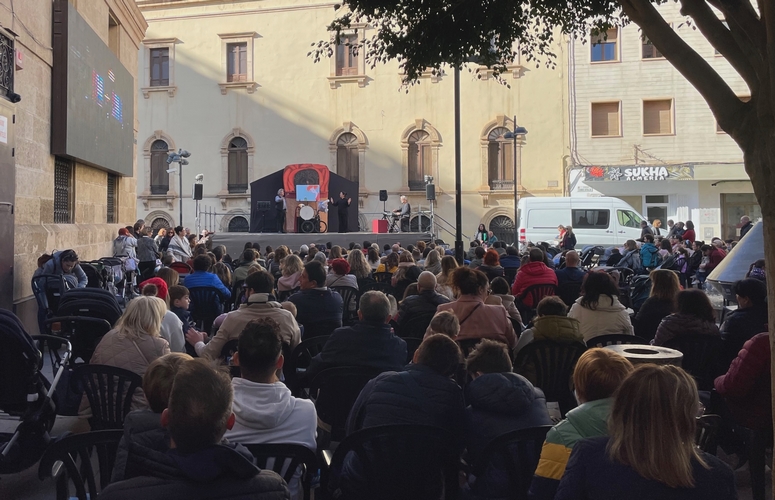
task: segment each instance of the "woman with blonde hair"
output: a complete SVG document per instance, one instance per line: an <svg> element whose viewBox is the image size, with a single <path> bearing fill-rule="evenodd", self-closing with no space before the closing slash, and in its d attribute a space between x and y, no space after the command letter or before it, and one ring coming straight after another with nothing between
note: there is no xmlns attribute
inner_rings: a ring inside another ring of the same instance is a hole
<svg viewBox="0 0 775 500"><path fill-rule="evenodd" d="M290 253L288 247L284 245L280 245L274 252L274 255L270 263L268 263L269 268L268 270L273 276L277 280L282 276L281 265L284 258Z"/></svg>
<svg viewBox="0 0 775 500"><path fill-rule="evenodd" d="M347 261L350 266L350 274L353 274L359 280L371 277L372 269L362 251L351 251L347 257Z"/></svg>
<svg viewBox="0 0 775 500"><path fill-rule="evenodd" d="M662 319L675 312L676 306L676 298L681 289L677 273L671 270L652 270L649 276L651 281L651 289L649 298L644 302L634 318L634 327L635 335L639 336L648 341L653 339Z"/></svg>
<svg viewBox="0 0 775 500"><path fill-rule="evenodd" d="M436 292L447 297L451 300L455 299L454 293L451 284L450 274L459 266L456 260L453 256L446 255L441 260L441 272L437 276L437 281Z"/></svg>
<svg viewBox="0 0 775 500"><path fill-rule="evenodd" d="M441 264L441 257L436 249L431 249L425 259L424 270L436 274L440 273L442 269Z"/></svg>
<svg viewBox="0 0 775 500"><path fill-rule="evenodd" d="M335 259L339 258L343 258L342 248L339 245L335 245L331 247L329 254L329 262L334 260Z"/></svg>
<svg viewBox="0 0 775 500"><path fill-rule="evenodd" d="M384 263L379 264L375 271L376 273L385 272L390 272L391 274L397 271L399 264L399 256L396 252L392 252L386 256Z"/></svg>
<svg viewBox="0 0 775 500"><path fill-rule="evenodd" d="M216 262L212 268L212 272L217 276L227 289L231 289L232 283L232 274L231 270L228 265L227 265L222 262Z"/></svg>
<svg viewBox="0 0 775 500"><path fill-rule="evenodd" d="M107 365L125 369L143 376L149 365L156 359L169 353L170 349L168 341L160 337L161 324L167 310L164 300L157 297L147 296L142 296L132 299L128 304L126 310L116 324L114 328L104 335L97 346L89 362L93 364ZM132 409L141 409L147 406L142 390L138 389L133 398Z"/></svg>
<svg viewBox="0 0 775 500"><path fill-rule="evenodd" d="M166 284L168 289L179 284L179 273L173 269L169 268L161 268L156 274L157 277L162 279Z"/></svg>
<svg viewBox="0 0 775 500"><path fill-rule="evenodd" d="M281 264L282 277L277 282L278 291L290 291L300 287L300 278L304 268L299 255L291 254L284 258Z"/></svg>
<svg viewBox="0 0 775 500"><path fill-rule="evenodd" d="M392 284L394 291L396 297L402 297L408 285L417 281L422 271L420 269L416 264L411 252L405 251L400 254L398 269L393 273L392 280Z"/></svg>
<svg viewBox="0 0 775 500"><path fill-rule="evenodd" d="M660 236L660 229L662 225L661 220L659 219L654 219L652 223L653 231L655 236Z"/></svg>
<svg viewBox="0 0 775 500"><path fill-rule="evenodd" d="M578 442L574 447L554 500L568 500L593 498L597 500L620 499L666 499L670 498L716 500L737 498L732 470L716 457L699 450L695 443L696 419L699 408L697 388L693 378L678 366L643 364L637 367L622 383L615 395L608 427L610 437L598 437Z"/></svg>

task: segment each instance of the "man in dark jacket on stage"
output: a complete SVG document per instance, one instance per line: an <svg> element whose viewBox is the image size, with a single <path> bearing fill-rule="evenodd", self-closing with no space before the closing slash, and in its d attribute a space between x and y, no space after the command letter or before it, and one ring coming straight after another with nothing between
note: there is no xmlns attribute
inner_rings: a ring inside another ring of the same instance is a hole
<svg viewBox="0 0 775 500"><path fill-rule="evenodd" d="M177 372L170 396L168 408L162 412L161 422L170 432L170 448L167 452L147 449L144 462L146 466L141 475L130 479L113 483L100 493L100 499L117 500L142 498L146 500L179 499L193 500L214 498L231 499L279 500L291 498L285 480L274 472L261 470L253 464L253 458L249 451L239 445L220 444L224 434L234 423L234 415L231 411L233 392L229 377L215 370L202 360L185 361Z"/></svg>

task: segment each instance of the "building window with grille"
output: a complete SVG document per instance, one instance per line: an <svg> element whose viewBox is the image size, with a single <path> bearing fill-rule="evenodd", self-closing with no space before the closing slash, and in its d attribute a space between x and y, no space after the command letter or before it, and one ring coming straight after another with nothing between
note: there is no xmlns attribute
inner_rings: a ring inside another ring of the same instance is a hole
<svg viewBox="0 0 775 500"><path fill-rule="evenodd" d="M228 228L228 232L249 232L249 224L246 218L242 216L234 216L229 222Z"/></svg>
<svg viewBox="0 0 775 500"><path fill-rule="evenodd" d="M417 191L421 191L425 189L424 175L432 175L432 151L429 134L422 130L417 130L408 137L408 168L409 172L408 181L410 190Z"/></svg>
<svg viewBox="0 0 775 500"><path fill-rule="evenodd" d="M359 184L359 154L357 137L351 133L345 133L340 135L337 141L337 174Z"/></svg>
<svg viewBox="0 0 775 500"><path fill-rule="evenodd" d="M169 77L169 48L152 48L150 51L150 87L161 86L169 86L170 82Z"/></svg>
<svg viewBox="0 0 775 500"><path fill-rule="evenodd" d="M248 80L247 61L247 42L239 42L237 43L228 43L226 47L227 51L227 82L244 82Z"/></svg>
<svg viewBox="0 0 775 500"><path fill-rule="evenodd" d="M109 173L107 175L107 214L106 223L113 224L118 222L118 189L119 179L117 175Z"/></svg>
<svg viewBox="0 0 775 500"><path fill-rule="evenodd" d="M54 223L61 224L69 224L74 222L73 218L74 196L73 190L74 182L74 168L72 162L66 159L57 157L55 161L54 198Z"/></svg>
<svg viewBox="0 0 775 500"><path fill-rule="evenodd" d="M248 145L246 139L239 137L235 137L230 141L228 149L228 189L229 193L246 193L248 186Z"/></svg>
<svg viewBox="0 0 775 500"><path fill-rule="evenodd" d="M358 75L359 71L358 65L359 47L357 47L358 39L358 35L352 34L350 35L341 35L340 40L336 47L336 76L353 76Z"/></svg>
<svg viewBox="0 0 775 500"><path fill-rule="evenodd" d="M488 229L493 232L494 236L496 236L498 240L506 243L507 244L513 244L515 240L515 226L512 218L504 215L500 215L493 218L490 223Z"/></svg>
<svg viewBox="0 0 775 500"><path fill-rule="evenodd" d="M0 32L0 95L7 98L14 92L14 41Z"/></svg>
<svg viewBox="0 0 775 500"><path fill-rule="evenodd" d="M600 33L592 34L591 39L591 62L615 62L619 60L618 37L618 29L614 28Z"/></svg>
<svg viewBox="0 0 775 500"><path fill-rule="evenodd" d="M495 190L511 190L514 186L513 175L514 171L513 140L505 138L505 134L510 132L506 127L497 127L491 131L488 137L488 176L490 189Z"/></svg>
<svg viewBox="0 0 775 500"><path fill-rule="evenodd" d="M155 140L151 146L151 165L150 169L151 185L151 194L156 195L166 195L169 189L169 174L167 173L168 165L166 161L168 156L169 148L168 144L162 140Z"/></svg>

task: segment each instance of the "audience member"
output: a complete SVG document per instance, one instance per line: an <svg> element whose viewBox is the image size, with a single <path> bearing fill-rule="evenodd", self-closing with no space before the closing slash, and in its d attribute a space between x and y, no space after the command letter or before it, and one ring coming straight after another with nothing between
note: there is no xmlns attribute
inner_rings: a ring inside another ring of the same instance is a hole
<svg viewBox="0 0 775 500"><path fill-rule="evenodd" d="M662 346L670 340L681 335L692 334L699 334L720 336L719 330L715 323L715 313L711 303L704 291L691 289L680 291L676 297L676 312L664 318L659 324L652 345Z"/></svg>
<svg viewBox="0 0 775 500"><path fill-rule="evenodd" d="M370 278L372 273L372 269L363 252L358 251L356 252L350 252L347 257L347 261L350 267L350 273L355 276L356 280L360 280Z"/></svg>
<svg viewBox="0 0 775 500"><path fill-rule="evenodd" d="M232 410L235 416L234 426L224 435L230 441L245 444L258 444L269 443L302 445L316 452L317 416L313 401L293 397L290 390L277 378L283 368L282 340L279 334L279 325L271 318L261 318L248 323L240 334L238 351L234 355L234 364L239 366L241 376L232 378L234 396ZM289 485L292 500L301 500L303 496L300 483L301 471L300 467Z"/></svg>
<svg viewBox="0 0 775 500"><path fill-rule="evenodd" d="M300 329L291 312L281 307L272 294L274 285L274 279L268 271L262 270L249 275L245 280L247 303L226 315L215 336L205 345L205 335L200 332L189 332L186 336L189 343L194 346L198 356L213 359L218 359L225 344L231 340L237 340L247 324L254 320L262 318L270 318L278 324L278 333L283 343L291 350L299 344L301 340Z"/></svg>
<svg viewBox="0 0 775 500"><path fill-rule="evenodd" d="M682 241L687 241L691 244L696 240L694 224L691 220L687 220L685 224L685 230L681 233L681 237Z"/></svg>
<svg viewBox="0 0 775 500"><path fill-rule="evenodd" d="M643 236L643 242L640 248L640 259L642 268L648 271L654 269L661 261L659 253L659 250L654 243L654 236L651 234L647 234Z"/></svg>
<svg viewBox="0 0 775 500"><path fill-rule="evenodd" d="M281 276L278 281L277 284L278 291L290 291L295 290L300 287L300 281L302 273L304 269L304 265L300 257L296 255L289 255L284 258L280 265L281 269Z"/></svg>
<svg viewBox="0 0 775 500"><path fill-rule="evenodd" d="M536 317L533 321L533 326L522 333L514 350L514 358L527 345L533 341L546 340L562 343L584 343L580 324L577 319L567 317L567 306L558 296L549 296L543 298L539 303L536 310Z"/></svg>
<svg viewBox="0 0 775 500"><path fill-rule="evenodd" d="M372 368L384 371L401 371L406 362L407 357L406 342L393 333L391 327L387 324L390 319L390 304L385 294L377 291L366 291L361 298L358 313L359 322L351 326L346 326L334 330L320 353L313 357L304 377L311 381L320 371L337 366L358 366Z"/></svg>
<svg viewBox="0 0 775 500"><path fill-rule="evenodd" d="M172 287L180 284L179 273L173 269L167 267L163 267L156 272L156 277L161 278L167 284L168 290Z"/></svg>
<svg viewBox="0 0 775 500"><path fill-rule="evenodd" d="M316 262L306 263L300 279L300 291L292 295L288 300L297 307L297 321L308 329L311 329L314 323L321 322L332 324L336 327L341 326L343 311L343 301L341 295L325 287L326 273L322 263Z"/></svg>
<svg viewBox="0 0 775 500"><path fill-rule="evenodd" d="M424 270L432 273L435 275L439 274L442 271L441 260L442 257L436 249L428 249L429 251L427 256L424 262Z"/></svg>
<svg viewBox="0 0 775 500"><path fill-rule="evenodd" d="M506 309L510 318L514 321L521 325L522 323L522 319L519 311L515 303L515 297L510 294L510 288L508 283L504 277L497 277L491 281L490 286L491 292L490 297L500 299L501 303Z"/></svg>
<svg viewBox="0 0 775 500"><path fill-rule="evenodd" d="M692 377L678 367L666 365L641 364L622 383L615 396L608 427L610 436L580 441L574 447L557 491L556 500L594 498L599 500L675 498L689 499L732 499L737 497L732 470L714 456L702 452L695 444L696 417L698 410L697 388Z"/></svg>
<svg viewBox="0 0 775 500"><path fill-rule="evenodd" d="M343 258L338 258L331 261L331 272L327 275L325 283L327 287L339 286L344 287L350 287L358 290L357 277L350 273L350 266L347 260ZM351 252L351 254L358 254L361 252Z"/></svg>
<svg viewBox="0 0 775 500"><path fill-rule="evenodd" d="M189 312L190 298L189 290L185 287L180 285L174 285L176 286L169 287L168 294L170 301L170 310L181 320L183 327L187 328L192 322L191 312Z"/></svg>
<svg viewBox="0 0 775 500"><path fill-rule="evenodd" d="M150 500L174 498L231 498L271 500L289 497L288 489L281 477L272 471L262 471L253 464L253 457L244 447L220 444L224 434L234 423L232 404L233 391L228 376L214 370L203 360L186 361L179 369L172 386L168 407L162 411L161 424L169 430L171 448L167 451L149 450L142 476L110 484L99 496L109 500L135 499L140 491L143 499Z"/></svg>
<svg viewBox="0 0 775 500"><path fill-rule="evenodd" d="M381 262L380 256L378 250L372 247L368 249L367 260L372 271L372 272L376 272L376 271L379 266Z"/></svg>
<svg viewBox="0 0 775 500"><path fill-rule="evenodd" d="M559 287L569 284L573 284L580 285L584 278L586 272L578 267L580 263L580 256L574 249L565 253L565 267L555 271L557 278L557 283Z"/></svg>
<svg viewBox="0 0 775 500"><path fill-rule="evenodd" d="M437 311L451 311L457 316L460 324L460 331L456 340L488 338L506 343L510 349L514 347L517 341L515 332L506 310L502 305L490 305L485 303L488 291L488 283L486 275L480 271L465 267L459 267L452 274L452 286L459 297L456 301L438 306ZM427 337L430 332L425 332Z"/></svg>
<svg viewBox="0 0 775 500"><path fill-rule="evenodd" d="M432 319L429 326L431 334L444 334L455 340L459 333L460 327L459 322L456 315L449 311L442 311L436 313Z"/></svg>
<svg viewBox="0 0 775 500"><path fill-rule="evenodd" d="M634 331L636 335L648 341L653 339L662 319L675 312L677 295L681 289L678 277L674 271L660 269L650 272L651 288L649 298L643 303L634 318Z"/></svg>
<svg viewBox="0 0 775 500"><path fill-rule="evenodd" d="M742 348L744 343L757 334L768 331L767 290L765 283L754 278L748 278L736 282L733 288L738 308L727 315L720 329L723 346L721 356L722 367L727 367Z"/></svg>
<svg viewBox="0 0 775 500"><path fill-rule="evenodd" d="M419 276L422 271L416 264L410 252L408 251L400 255L398 268L394 274L393 274L391 282L393 287L393 292L396 297L403 297L403 294L407 286L412 283L416 282Z"/></svg>
<svg viewBox="0 0 775 500"><path fill-rule="evenodd" d="M587 274L582 285L581 296L572 306L568 314L570 318L577 319L580 323L580 330L585 342L597 336L613 334L626 334L633 335L634 331L627 309L619 302L619 289L613 278L607 272L599 271Z"/></svg>
<svg viewBox="0 0 775 500"><path fill-rule="evenodd" d="M437 274L437 284L436 291L445 296L451 300L455 299L454 293L451 286L451 273L459 266L455 258L455 257L448 255L441 258L441 272Z"/></svg>
<svg viewBox="0 0 775 500"><path fill-rule="evenodd" d="M565 471L569 456L579 440L608 435L607 423L613 403L613 396L623 381L632 371L633 367L629 360L619 354L609 350L600 348L593 348L581 355L574 369L573 383L580 406L568 412L565 419L556 425L548 432L529 493L534 500L552 500Z"/></svg>
<svg viewBox="0 0 775 500"><path fill-rule="evenodd" d="M184 324L176 314L169 309L169 300L167 287L164 281L156 277L142 282L139 286L142 295L146 296L157 297L165 301L166 310L160 326L160 336L168 342L171 352L185 352L185 347L184 326L187 331L189 326L188 323Z"/></svg>
<svg viewBox="0 0 775 500"><path fill-rule="evenodd" d="M706 278L721 262L725 256L725 254L719 246L715 245L704 245L702 248L703 257L707 257L708 260L703 270Z"/></svg>
<svg viewBox="0 0 775 500"><path fill-rule="evenodd" d="M424 271L419 276L417 284L418 295L407 297L402 301L399 308L397 320L399 331L404 327L412 320L421 316L431 316L436 313L437 308L439 304L450 303L448 298L436 292L436 287L437 283L435 275L428 271Z"/></svg>
<svg viewBox="0 0 775 500"><path fill-rule="evenodd" d="M483 264L484 258L486 252L485 248L481 246L477 246L474 250L474 256L469 265L470 268L475 269Z"/></svg>
<svg viewBox="0 0 775 500"><path fill-rule="evenodd" d="M746 278L753 278L766 283L765 259L759 259L750 265L748 273L746 274Z"/></svg>
<svg viewBox="0 0 775 500"><path fill-rule="evenodd" d="M490 282L494 280L495 278L504 276L504 269L500 264L500 258L497 250L490 248L485 253L482 264L477 267L477 269L485 274Z"/></svg>
<svg viewBox="0 0 775 500"><path fill-rule="evenodd" d="M190 290L199 287L212 287L217 289L225 300L231 297L231 293L230 289L226 287L217 275L209 271L212 265L211 259L206 255L200 255L194 258L193 265L193 272L186 277L185 282L186 287Z"/></svg>
<svg viewBox="0 0 775 500"><path fill-rule="evenodd" d="M515 246L509 246L505 248L505 255L501 255L500 259L500 263L504 268L504 270L509 269L518 269L521 264L521 260L519 254L518 248Z"/></svg>
<svg viewBox="0 0 775 500"><path fill-rule="evenodd" d="M399 260L399 254L397 248L395 251L391 251L385 258L384 262L381 263L377 268L375 272L380 273L385 272L394 273L398 270Z"/></svg>
<svg viewBox="0 0 775 500"><path fill-rule="evenodd" d="M545 264L545 253L539 248L532 248L529 252L529 262L520 267L512 286L512 295L518 298L530 285L545 284L558 285L557 277L554 271ZM530 308L535 307L532 296L528 295L522 301L524 305Z"/></svg>
<svg viewBox="0 0 775 500"><path fill-rule="evenodd" d="M642 268L641 260L637 245L634 240L626 240L624 247L624 253L619 261L615 264L613 264L614 267L631 269L633 272L637 273L641 272Z"/></svg>

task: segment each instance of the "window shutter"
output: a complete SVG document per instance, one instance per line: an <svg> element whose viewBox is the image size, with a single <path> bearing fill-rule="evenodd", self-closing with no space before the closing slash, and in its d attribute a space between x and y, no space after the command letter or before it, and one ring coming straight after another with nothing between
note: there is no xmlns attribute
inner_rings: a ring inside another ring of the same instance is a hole
<svg viewBox="0 0 775 500"><path fill-rule="evenodd" d="M247 44L239 44L239 81L247 81Z"/></svg>
<svg viewBox="0 0 775 500"><path fill-rule="evenodd" d="M414 181L415 182L420 180L421 178L420 170L421 166L421 161L419 157L420 151L417 143L410 143L408 151L409 159L409 179L410 183Z"/></svg>
<svg viewBox="0 0 775 500"><path fill-rule="evenodd" d="M354 182L359 183L359 155L357 147L348 147L349 170L349 174L348 179Z"/></svg>
<svg viewBox="0 0 775 500"><path fill-rule="evenodd" d="M420 180L424 182L424 175L432 175L432 151L430 145L422 145L422 171L420 176Z"/></svg>
<svg viewBox="0 0 775 500"><path fill-rule="evenodd" d="M501 180L499 170L499 161L500 151L499 144L495 141L490 141L488 145L488 167L489 177L491 188L494 181Z"/></svg>

